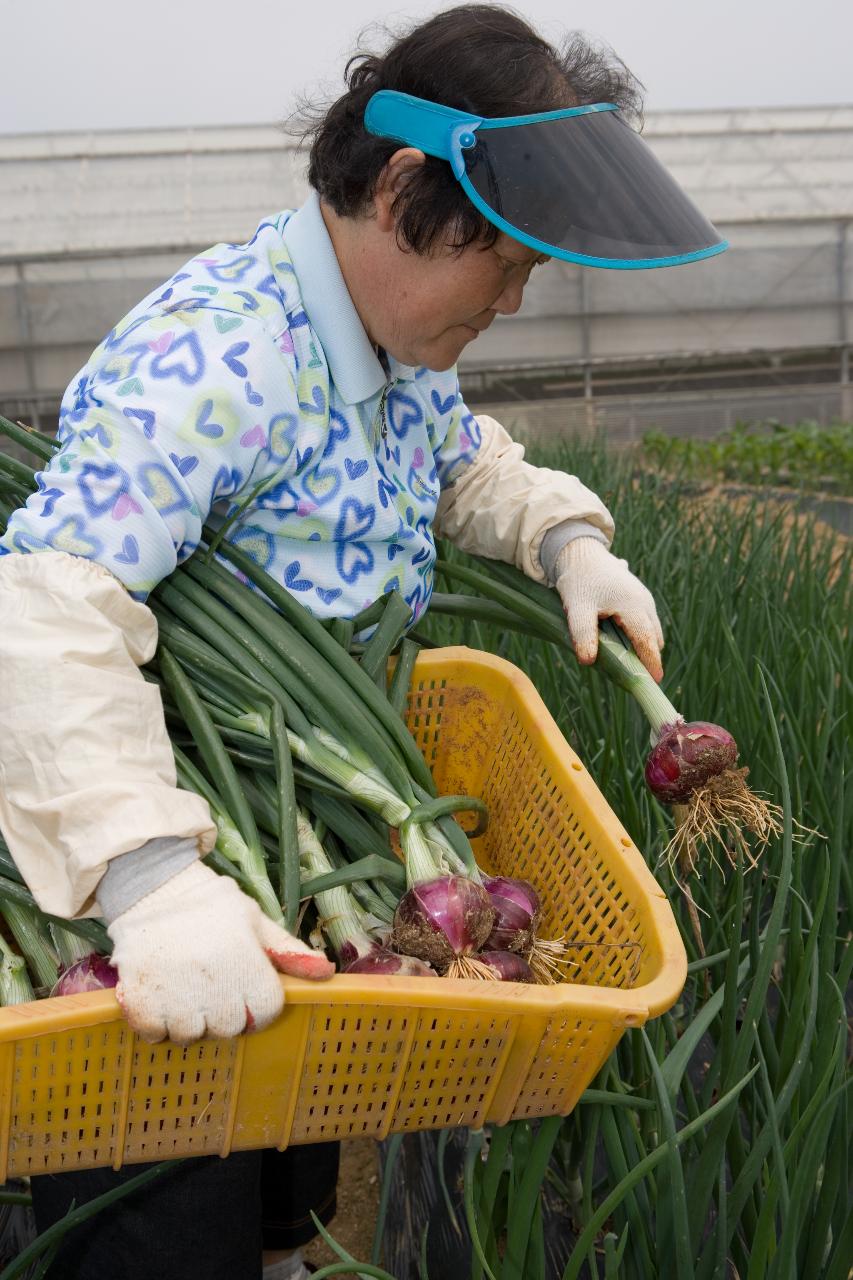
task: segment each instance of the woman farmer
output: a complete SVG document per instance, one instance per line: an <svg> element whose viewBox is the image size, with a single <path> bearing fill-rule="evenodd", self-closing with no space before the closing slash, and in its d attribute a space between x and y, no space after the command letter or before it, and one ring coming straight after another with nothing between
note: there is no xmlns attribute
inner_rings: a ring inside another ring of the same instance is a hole
<svg viewBox="0 0 853 1280"><path fill-rule="evenodd" d="M632 77L579 39L559 53L508 10L476 4L448 10L415 28L380 56L360 56L348 65L348 88L314 131L306 204L264 219L246 244L218 244L187 263L112 329L64 396L60 418L61 449L39 478L39 493L12 517L0 548L0 609L7 620L0 642L0 826L41 908L58 916L101 915L113 940L119 998L131 1025L143 1038L187 1044L204 1035L227 1037L268 1024L282 1009L278 971L322 980L332 972L325 959L267 920L254 902L203 864L217 832L203 800L178 788L158 691L137 670L156 650L156 626L145 597L199 545L203 525L237 515L227 535L319 617L351 617L383 592L399 589L417 620L429 603L438 529L462 549L509 562L560 592L579 660L595 660L599 617L615 616L653 676L660 678L661 631L651 594L609 550L615 526L603 502L574 476L531 466L500 424L466 409L456 376L458 356L499 315L515 314L532 268L553 258L601 268L657 267L708 256L725 246L624 120L639 104ZM260 1264L262 1210L267 1251L296 1246L312 1234L308 1209L331 1212L335 1171L316 1178L325 1147L267 1160L259 1152L197 1161L73 1237L57 1265L64 1276L256 1277ZM33 1180L38 1226L79 1203L123 1176L104 1172ZM298 1274L299 1259L267 1252L268 1275ZM288 1159L308 1159L296 1176Z"/></svg>

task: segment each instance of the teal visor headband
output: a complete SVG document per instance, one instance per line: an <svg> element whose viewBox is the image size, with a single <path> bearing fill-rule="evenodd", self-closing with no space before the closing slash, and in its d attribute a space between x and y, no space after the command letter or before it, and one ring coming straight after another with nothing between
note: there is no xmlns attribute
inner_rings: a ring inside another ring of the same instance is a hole
<svg viewBox="0 0 853 1280"><path fill-rule="evenodd" d="M587 266L627 269L647 269L697 261L724 251L728 246L639 135L625 122L615 104L600 103L531 115L487 119L396 91L382 90L370 97L365 114L365 126L371 134L395 140L448 162L470 200L489 222L512 238L547 255Z"/></svg>

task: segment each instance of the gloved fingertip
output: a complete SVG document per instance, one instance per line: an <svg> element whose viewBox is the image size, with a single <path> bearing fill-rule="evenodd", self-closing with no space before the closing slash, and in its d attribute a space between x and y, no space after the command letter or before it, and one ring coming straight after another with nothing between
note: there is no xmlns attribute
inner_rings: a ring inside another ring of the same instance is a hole
<svg viewBox="0 0 853 1280"><path fill-rule="evenodd" d="M211 1038L227 1038L225 1037L217 1037L215 1032L210 1028L204 1015L194 1010L192 1016L183 1016L169 1023L167 1029L167 1038L172 1042L183 1047L189 1046L206 1037Z"/></svg>
<svg viewBox="0 0 853 1280"><path fill-rule="evenodd" d="M260 1032L272 1023L281 1015L285 1002L282 985L272 971L268 970L269 983L255 988L247 994L252 1006L247 1003L244 1008L246 1016L244 1026L240 1030Z"/></svg>
<svg viewBox="0 0 853 1280"><path fill-rule="evenodd" d="M120 981L114 989L117 1002L122 1013L136 1037L149 1044L156 1044L165 1039L168 1033L164 1022L150 1019L143 1020L140 1016L132 1001L128 1003L126 992Z"/></svg>
<svg viewBox="0 0 853 1280"><path fill-rule="evenodd" d="M640 659L656 683L661 683L663 676L663 669L659 654L650 648L646 648L641 651L638 648L637 652Z"/></svg>
<svg viewBox="0 0 853 1280"><path fill-rule="evenodd" d="M597 624L590 625L588 619L578 619L572 616L567 611L566 618L571 645L579 662L584 665L590 665L596 661L598 646L598 633Z"/></svg>
<svg viewBox="0 0 853 1280"><path fill-rule="evenodd" d="M287 975L313 980L326 980L335 974L335 966L321 953L312 951L307 953L280 951L266 947L266 953L280 972Z"/></svg>
<svg viewBox="0 0 853 1280"><path fill-rule="evenodd" d="M202 1037L196 1037L188 1034L184 1035L175 1032L171 1032L168 1037L170 1042L180 1047L188 1047Z"/></svg>
<svg viewBox="0 0 853 1280"><path fill-rule="evenodd" d="M149 1026L134 1024L133 1020L129 1019L130 1025L137 1038L148 1044L159 1044L167 1038L167 1031L165 1027L159 1028L153 1026Z"/></svg>

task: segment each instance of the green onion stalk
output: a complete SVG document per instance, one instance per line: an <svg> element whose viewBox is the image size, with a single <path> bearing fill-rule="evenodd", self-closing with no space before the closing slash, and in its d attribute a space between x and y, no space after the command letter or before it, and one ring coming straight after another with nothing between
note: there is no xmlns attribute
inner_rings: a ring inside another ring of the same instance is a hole
<svg viewBox="0 0 853 1280"><path fill-rule="evenodd" d="M297 785L294 798L312 813L318 825L324 829L324 850L336 871L335 883L346 882L361 906L377 925L390 925L401 889L405 887L405 873L390 846L369 820L352 805L344 792L340 798L315 789L316 779L310 780L302 776L301 781L311 783L308 787ZM271 836L278 836L280 829L275 782L268 772L256 769L250 774L240 769L238 777L269 844ZM300 883L300 899L330 885L326 876ZM294 782L298 781L302 770L294 769Z"/></svg>
<svg viewBox="0 0 853 1280"><path fill-rule="evenodd" d="M179 747L173 743L172 749L175 760L178 785L183 789L202 796L207 802L217 830L215 849L229 865L243 890L257 901L267 915L277 923L283 923L283 913L270 881L259 839L247 842L217 791ZM226 870L216 858L209 859L217 870Z"/></svg>
<svg viewBox="0 0 853 1280"><path fill-rule="evenodd" d="M363 757L364 753L350 740L346 745L327 729L306 725L301 736L288 728L287 739L292 756L338 787L354 803L380 816L389 826L398 830L410 886L443 877L462 876L477 884L482 879L472 855L464 856L471 848L459 827L460 841L451 844L437 820L459 810L474 811L486 817L485 806L475 797L458 796L419 802L411 786L406 787L407 798L401 798L378 768ZM255 735L266 740L270 738L270 719L263 711L248 709L231 716L211 704L207 706L212 719L221 726L223 719L246 730L250 726ZM225 674L215 659L207 668L223 678ZM243 689L257 698L262 690ZM219 825L218 810L213 811ZM174 634L169 642L174 645Z"/></svg>
<svg viewBox="0 0 853 1280"><path fill-rule="evenodd" d="M245 880L247 889L270 918L280 924L284 924L284 914L269 879L257 827L249 806L239 786L236 773L210 717L195 689L173 654L161 644L157 651L158 663L166 685L182 716L209 771L218 778L222 799L216 789L205 784L201 774L190 775L190 762L185 758L178 762L184 780L192 776L192 789L203 788L199 791L207 799L217 826L217 846L228 860L235 863Z"/></svg>
<svg viewBox="0 0 853 1280"><path fill-rule="evenodd" d="M290 708L290 713L299 730L286 727L287 742L292 756L332 783L357 804L381 817L390 827L400 829L404 851L411 854L412 865L422 867L428 858L430 874L446 874L470 867L450 843L436 823L430 822L424 833L419 825L404 826L419 804L409 778L404 780L399 793L351 736L345 743L331 731L314 725ZM155 607L162 637L181 661L185 661L211 720L221 729L238 728L267 742L271 740L271 707L276 695L267 686L253 683L251 677L229 670L222 656L197 639L188 644L186 631L182 633ZM207 697L227 681L234 699L245 699L236 715L224 711ZM482 809L480 802L471 798L465 805ZM221 816L216 809L213 813L219 827ZM269 697L270 707L261 705Z"/></svg>
<svg viewBox="0 0 853 1280"><path fill-rule="evenodd" d="M46 921L39 909L10 901L5 901L0 909L10 932L25 958L29 971L38 987L49 991L56 983L59 972L59 958L49 934Z"/></svg>
<svg viewBox="0 0 853 1280"><path fill-rule="evenodd" d="M35 997L32 985L28 976L26 962L23 957L15 952L0 933L0 1005L6 1006L33 1001Z"/></svg>
<svg viewBox="0 0 853 1280"><path fill-rule="evenodd" d="M64 926L64 922L55 919L48 926L51 939L59 961L59 970L63 972L92 954L93 948L91 942Z"/></svg>
<svg viewBox="0 0 853 1280"><path fill-rule="evenodd" d="M439 824L453 809L484 809L476 798L456 798L452 807L442 804L435 812L423 810L423 800L434 800L421 782L426 765L406 730L406 756L387 732L358 697L368 687L398 724L403 723L370 679L355 692L339 672L360 667L342 650L340 669L307 652L288 622L276 614L274 607L252 593L221 566L201 566L201 578L209 590L201 590L181 579L181 574L200 575L194 557L155 591L151 603L158 620L161 642L178 659L200 691L210 717L220 728L251 732L269 741L272 708L279 703L285 717L287 742L292 756L344 790L356 803L380 816L391 827L398 829L412 881L451 873L480 878L467 838L455 823L450 829ZM247 617L242 625L235 616L238 605ZM229 711L222 708L223 693L233 708ZM267 576L255 568L257 580L264 583ZM340 647L320 628L323 635L335 649ZM411 770L413 750L420 764ZM416 823L407 822L416 813L420 815Z"/></svg>

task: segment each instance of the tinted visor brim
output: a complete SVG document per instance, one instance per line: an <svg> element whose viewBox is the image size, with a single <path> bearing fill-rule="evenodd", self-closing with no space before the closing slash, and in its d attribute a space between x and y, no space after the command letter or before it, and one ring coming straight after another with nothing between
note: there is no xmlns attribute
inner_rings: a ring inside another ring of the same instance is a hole
<svg viewBox="0 0 853 1280"><path fill-rule="evenodd" d="M470 198L495 225L546 253L586 264L619 267L662 266L707 257L722 251L727 244L664 167L646 143L615 111L594 111L588 113L497 127L485 124L476 131L476 146L463 152L466 171L461 180Z"/></svg>

